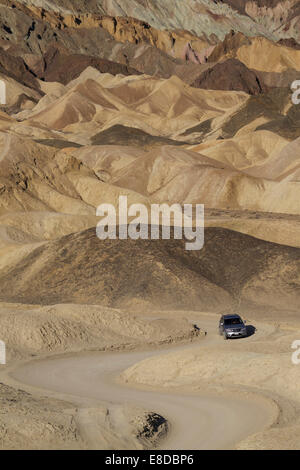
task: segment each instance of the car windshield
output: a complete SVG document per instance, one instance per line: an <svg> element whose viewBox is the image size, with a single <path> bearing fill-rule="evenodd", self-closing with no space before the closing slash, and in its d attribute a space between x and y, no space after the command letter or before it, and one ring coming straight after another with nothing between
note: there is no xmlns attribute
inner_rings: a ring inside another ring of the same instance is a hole
<svg viewBox="0 0 300 470"><path fill-rule="evenodd" d="M224 323L226 324L224 325L238 325L242 324L242 320L239 318L233 318L231 319L225 319Z"/></svg>

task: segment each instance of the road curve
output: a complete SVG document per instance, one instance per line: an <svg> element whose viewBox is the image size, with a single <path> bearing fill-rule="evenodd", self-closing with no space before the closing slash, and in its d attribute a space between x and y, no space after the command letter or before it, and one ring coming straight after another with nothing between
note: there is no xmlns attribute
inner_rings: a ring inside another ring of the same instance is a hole
<svg viewBox="0 0 300 470"><path fill-rule="evenodd" d="M161 445L162 449L178 450L213 449L225 449L232 448L239 442L251 434L259 431L272 423L271 409L266 408L260 401L239 399L227 397L176 393L135 389L120 385L115 380L121 372L136 363L148 357L164 353L160 351L133 352L93 353L82 354L31 362L15 370L11 375L17 381L31 386L61 394L79 397L83 403L92 399L103 402L110 406L118 404L126 404L140 406L146 410L156 412L167 418L170 424L170 433ZM188 347L199 347L199 343Z"/></svg>

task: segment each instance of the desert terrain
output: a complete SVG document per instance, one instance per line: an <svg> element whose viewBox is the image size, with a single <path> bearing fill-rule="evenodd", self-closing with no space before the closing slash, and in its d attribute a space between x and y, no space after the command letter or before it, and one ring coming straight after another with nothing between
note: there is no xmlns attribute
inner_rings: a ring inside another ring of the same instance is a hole
<svg viewBox="0 0 300 470"><path fill-rule="evenodd" d="M0 81L5 83L6 97L0 108L0 340L6 345L6 364L0 364L0 449L180 449L299 449L300 419L299 366L292 362L293 343L300 338L300 106L293 101L292 83L300 78L300 9L298 0L267 1L251 0L140 1L0 0ZM199 251L187 251L184 240L99 239L96 234L98 205L111 204L118 210L120 196L127 196L129 204L205 205L204 247ZM246 320L247 338L226 341L217 333L220 315L237 312Z"/></svg>

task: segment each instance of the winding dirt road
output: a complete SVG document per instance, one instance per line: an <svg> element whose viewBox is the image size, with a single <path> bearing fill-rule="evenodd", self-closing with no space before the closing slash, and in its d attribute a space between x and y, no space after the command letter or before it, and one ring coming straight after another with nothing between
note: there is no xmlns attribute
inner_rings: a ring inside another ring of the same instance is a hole
<svg viewBox="0 0 300 470"><path fill-rule="evenodd" d="M116 380L120 373L134 364L150 356L165 354L161 349L157 351L135 352L88 353L52 359L31 362L19 368L12 373L12 377L17 381L31 386L69 396L80 398L81 404L90 403L91 399L105 404L111 408L120 404L139 406L148 411L154 411L167 418L170 424L170 432L168 436L162 443L161 448L168 449L221 449L232 448L243 439L271 424L271 410L259 401L225 396L213 396L194 394L181 394L171 391L154 391L131 388L119 384ZM83 412L83 420L87 427L87 431L91 438L91 447L97 448L96 437L93 443L93 423ZM185 347L179 346L166 351L188 348L201 348L201 341ZM214 333L207 341L211 344L223 340Z"/></svg>

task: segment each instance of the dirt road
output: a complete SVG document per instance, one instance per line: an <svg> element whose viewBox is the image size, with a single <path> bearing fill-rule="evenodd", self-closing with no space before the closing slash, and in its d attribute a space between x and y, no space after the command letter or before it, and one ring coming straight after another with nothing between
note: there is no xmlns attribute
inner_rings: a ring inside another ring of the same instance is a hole
<svg viewBox="0 0 300 470"><path fill-rule="evenodd" d="M260 430L271 423L272 418L271 410L264 406L260 401L240 399L226 396L211 396L203 394L182 394L171 390L161 391L144 390L121 385L116 380L120 373L136 363L154 355L165 354L161 349L157 351L100 353L89 353L40 361L31 362L14 371L13 378L21 383L60 394L78 397L83 411L85 402L90 404L91 399L105 404L108 408L112 409L119 404L139 406L148 411L154 411L167 418L170 424L170 431L168 437L161 443L161 448L172 449L218 449L231 448L247 436ZM224 340L216 335L214 328L214 321L208 320L206 325L211 332L203 343L199 342L186 346L178 346L166 351L182 349L183 355L185 349L198 348L204 343L213 345ZM98 447L93 432L93 418L83 413L83 421L86 428L86 434L90 436L90 445L93 449ZM120 433L126 432L125 426L120 423Z"/></svg>

